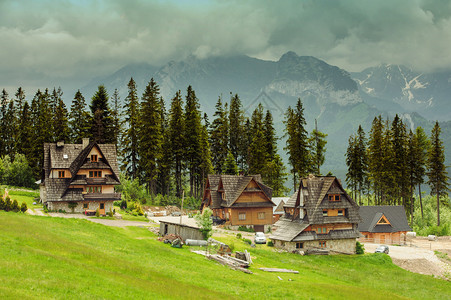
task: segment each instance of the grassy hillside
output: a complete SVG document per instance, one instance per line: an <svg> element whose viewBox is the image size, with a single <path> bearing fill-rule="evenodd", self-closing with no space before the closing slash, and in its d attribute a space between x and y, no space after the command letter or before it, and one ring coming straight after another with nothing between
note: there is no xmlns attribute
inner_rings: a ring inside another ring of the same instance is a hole
<svg viewBox="0 0 451 300"><path fill-rule="evenodd" d="M92 223L86 220L43 217L0 212L0 298L20 298L27 299L50 298L88 299L97 298L126 298L131 299L154 298L249 298L285 298L290 297L324 299L360 299L364 297L373 299L424 298L444 299L448 297L451 283L428 276L411 273L393 265L387 255L341 256L314 256L306 257L285 253L276 253L265 246L250 250L255 257L251 275L229 269L190 252L188 248L176 249L157 241L154 235L144 228L114 228ZM256 269L263 266L287 268L299 270L301 274L266 273ZM245 248L244 243L233 237L229 237L227 242L233 243L236 249Z"/></svg>

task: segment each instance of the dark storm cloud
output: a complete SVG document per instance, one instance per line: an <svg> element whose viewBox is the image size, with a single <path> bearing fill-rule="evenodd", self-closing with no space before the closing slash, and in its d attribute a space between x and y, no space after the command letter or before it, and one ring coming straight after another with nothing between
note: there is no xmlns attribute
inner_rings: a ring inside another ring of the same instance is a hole
<svg viewBox="0 0 451 300"><path fill-rule="evenodd" d="M284 53L291 50L301 55L312 55L349 70L354 71L383 62L409 65L425 70L451 66L451 7L448 1L417 1L413 0L389 1L189 1L37 1L4 1L0 2L0 23L1 59L0 79L13 85L20 85L22 80L36 80L36 73L43 78L87 79L110 72L132 62L146 62L157 65L192 54L201 57L220 55L245 54L261 58L276 60Z"/></svg>

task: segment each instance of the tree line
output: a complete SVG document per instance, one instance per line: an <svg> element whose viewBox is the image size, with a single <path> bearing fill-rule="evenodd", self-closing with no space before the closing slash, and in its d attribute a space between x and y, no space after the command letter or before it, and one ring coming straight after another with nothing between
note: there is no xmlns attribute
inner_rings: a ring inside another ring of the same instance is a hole
<svg viewBox="0 0 451 300"><path fill-rule="evenodd" d="M355 135L350 135L346 155L346 162L348 169L346 176L347 183L353 194L354 199L358 200L362 206L362 194L367 194L367 205L403 205L413 221L413 217L415 202L415 189L418 188L418 192L422 218L423 216L423 209L421 187L427 176L427 183L431 189L431 194L437 196L437 222L440 227L440 196L446 196L448 191L448 178L445 164L444 147L440 137L441 130L438 122L436 122L431 132L430 139L421 127L417 127L415 131L409 130L397 114L392 121L385 120L380 116L374 118L368 139L364 131L360 125Z"/></svg>
<svg viewBox="0 0 451 300"><path fill-rule="evenodd" d="M82 139L87 137L99 143L114 143L117 147L121 171L132 180L138 179L141 184L146 184L150 194L173 195L180 197L185 186L189 186L189 196L201 198L207 174L261 174L264 182L272 188L275 196L285 195L288 191L284 184L288 174L276 147L279 138L276 134L272 114L259 103L250 117L246 117L239 96L231 93L228 103L218 96L212 122L210 122L207 115L201 111L199 101L193 88L189 85L185 95L177 91L166 109L164 100L160 94L158 85L153 78L147 84L142 95L138 95L136 82L131 78L127 86L127 96L122 101L116 88L110 98L105 86L99 86L88 105L80 90L76 91L69 110L64 104L62 89L37 91L29 104L25 99L25 91L20 86L12 98L3 88L0 100L0 156L5 162L14 161L17 156L22 163L25 156L35 179L40 178L43 165L43 144L64 141L68 143L81 143ZM324 161L326 135L315 129L309 137L305 129L306 123L303 114L302 103L299 99L295 109L288 108L285 118L287 145L284 149L288 152L295 188L297 178L312 172L317 174Z"/></svg>

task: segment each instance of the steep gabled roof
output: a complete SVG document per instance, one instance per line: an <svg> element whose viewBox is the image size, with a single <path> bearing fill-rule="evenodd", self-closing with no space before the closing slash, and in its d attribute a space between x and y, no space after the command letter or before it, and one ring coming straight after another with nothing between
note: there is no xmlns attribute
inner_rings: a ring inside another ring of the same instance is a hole
<svg viewBox="0 0 451 300"><path fill-rule="evenodd" d="M358 225L358 230L361 232L390 232L407 231L411 231L412 229L408 224L406 215L405 210L403 206L361 206L359 211L362 218L362 220ZM390 224L377 224L382 217L383 216L388 220Z"/></svg>
<svg viewBox="0 0 451 300"><path fill-rule="evenodd" d="M309 226L309 224L305 223L301 223L298 221L294 221L288 220L282 217L282 218L277 221L274 225L278 229L268 238L273 239L275 239L285 241L292 241L301 232Z"/></svg>

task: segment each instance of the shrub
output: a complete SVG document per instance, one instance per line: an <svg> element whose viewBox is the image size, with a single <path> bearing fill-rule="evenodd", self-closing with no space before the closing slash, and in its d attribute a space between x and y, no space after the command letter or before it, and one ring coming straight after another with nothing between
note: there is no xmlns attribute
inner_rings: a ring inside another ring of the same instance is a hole
<svg viewBox="0 0 451 300"><path fill-rule="evenodd" d="M108 214L110 216L108 217L113 217L113 212L111 208Z"/></svg>
<svg viewBox="0 0 451 300"><path fill-rule="evenodd" d="M48 213L49 211L47 205L44 205L43 209L45 213Z"/></svg>
<svg viewBox="0 0 451 300"><path fill-rule="evenodd" d="M272 231L272 230L271 226L268 226L268 228L267 233L271 233Z"/></svg>
<svg viewBox="0 0 451 300"><path fill-rule="evenodd" d="M0 193L0 210L5 210L5 202L2 195Z"/></svg>
<svg viewBox="0 0 451 300"><path fill-rule="evenodd" d="M244 238L243 241L248 244L251 245L252 243L252 241L250 239Z"/></svg>
<svg viewBox="0 0 451 300"><path fill-rule="evenodd" d="M251 232L255 232L253 228L249 228L245 226L239 226L238 229L240 231Z"/></svg>
<svg viewBox="0 0 451 300"><path fill-rule="evenodd" d="M96 210L96 215L95 213L96 217L100 217L100 211L98 207Z"/></svg>
<svg viewBox="0 0 451 300"><path fill-rule="evenodd" d="M10 198L9 197L8 195L5 200L4 210L6 211L10 211L12 208L12 203Z"/></svg>
<svg viewBox="0 0 451 300"><path fill-rule="evenodd" d="M241 239L242 237L241 233L238 233L236 236L237 239Z"/></svg>
<svg viewBox="0 0 451 300"><path fill-rule="evenodd" d="M200 229L203 235L205 240L208 240L209 236L210 238L212 234L212 219L211 221L212 210L208 208L207 208L203 210L202 214L200 213L196 214L194 218L195 218L196 222Z"/></svg>
<svg viewBox="0 0 451 300"><path fill-rule="evenodd" d="M20 208L18 204L18 202L15 198L14 201L12 203L11 210L15 212L17 212L21 209Z"/></svg>
<svg viewBox="0 0 451 300"><path fill-rule="evenodd" d="M24 202L22 202L20 209L21 212L24 213L26 212L28 208L26 203Z"/></svg>
<svg viewBox="0 0 451 300"><path fill-rule="evenodd" d="M272 247L274 246L273 241L271 240L267 242L267 246Z"/></svg>
<svg viewBox="0 0 451 300"><path fill-rule="evenodd" d="M364 245L362 244L358 241L356 241L356 254L364 254Z"/></svg>

